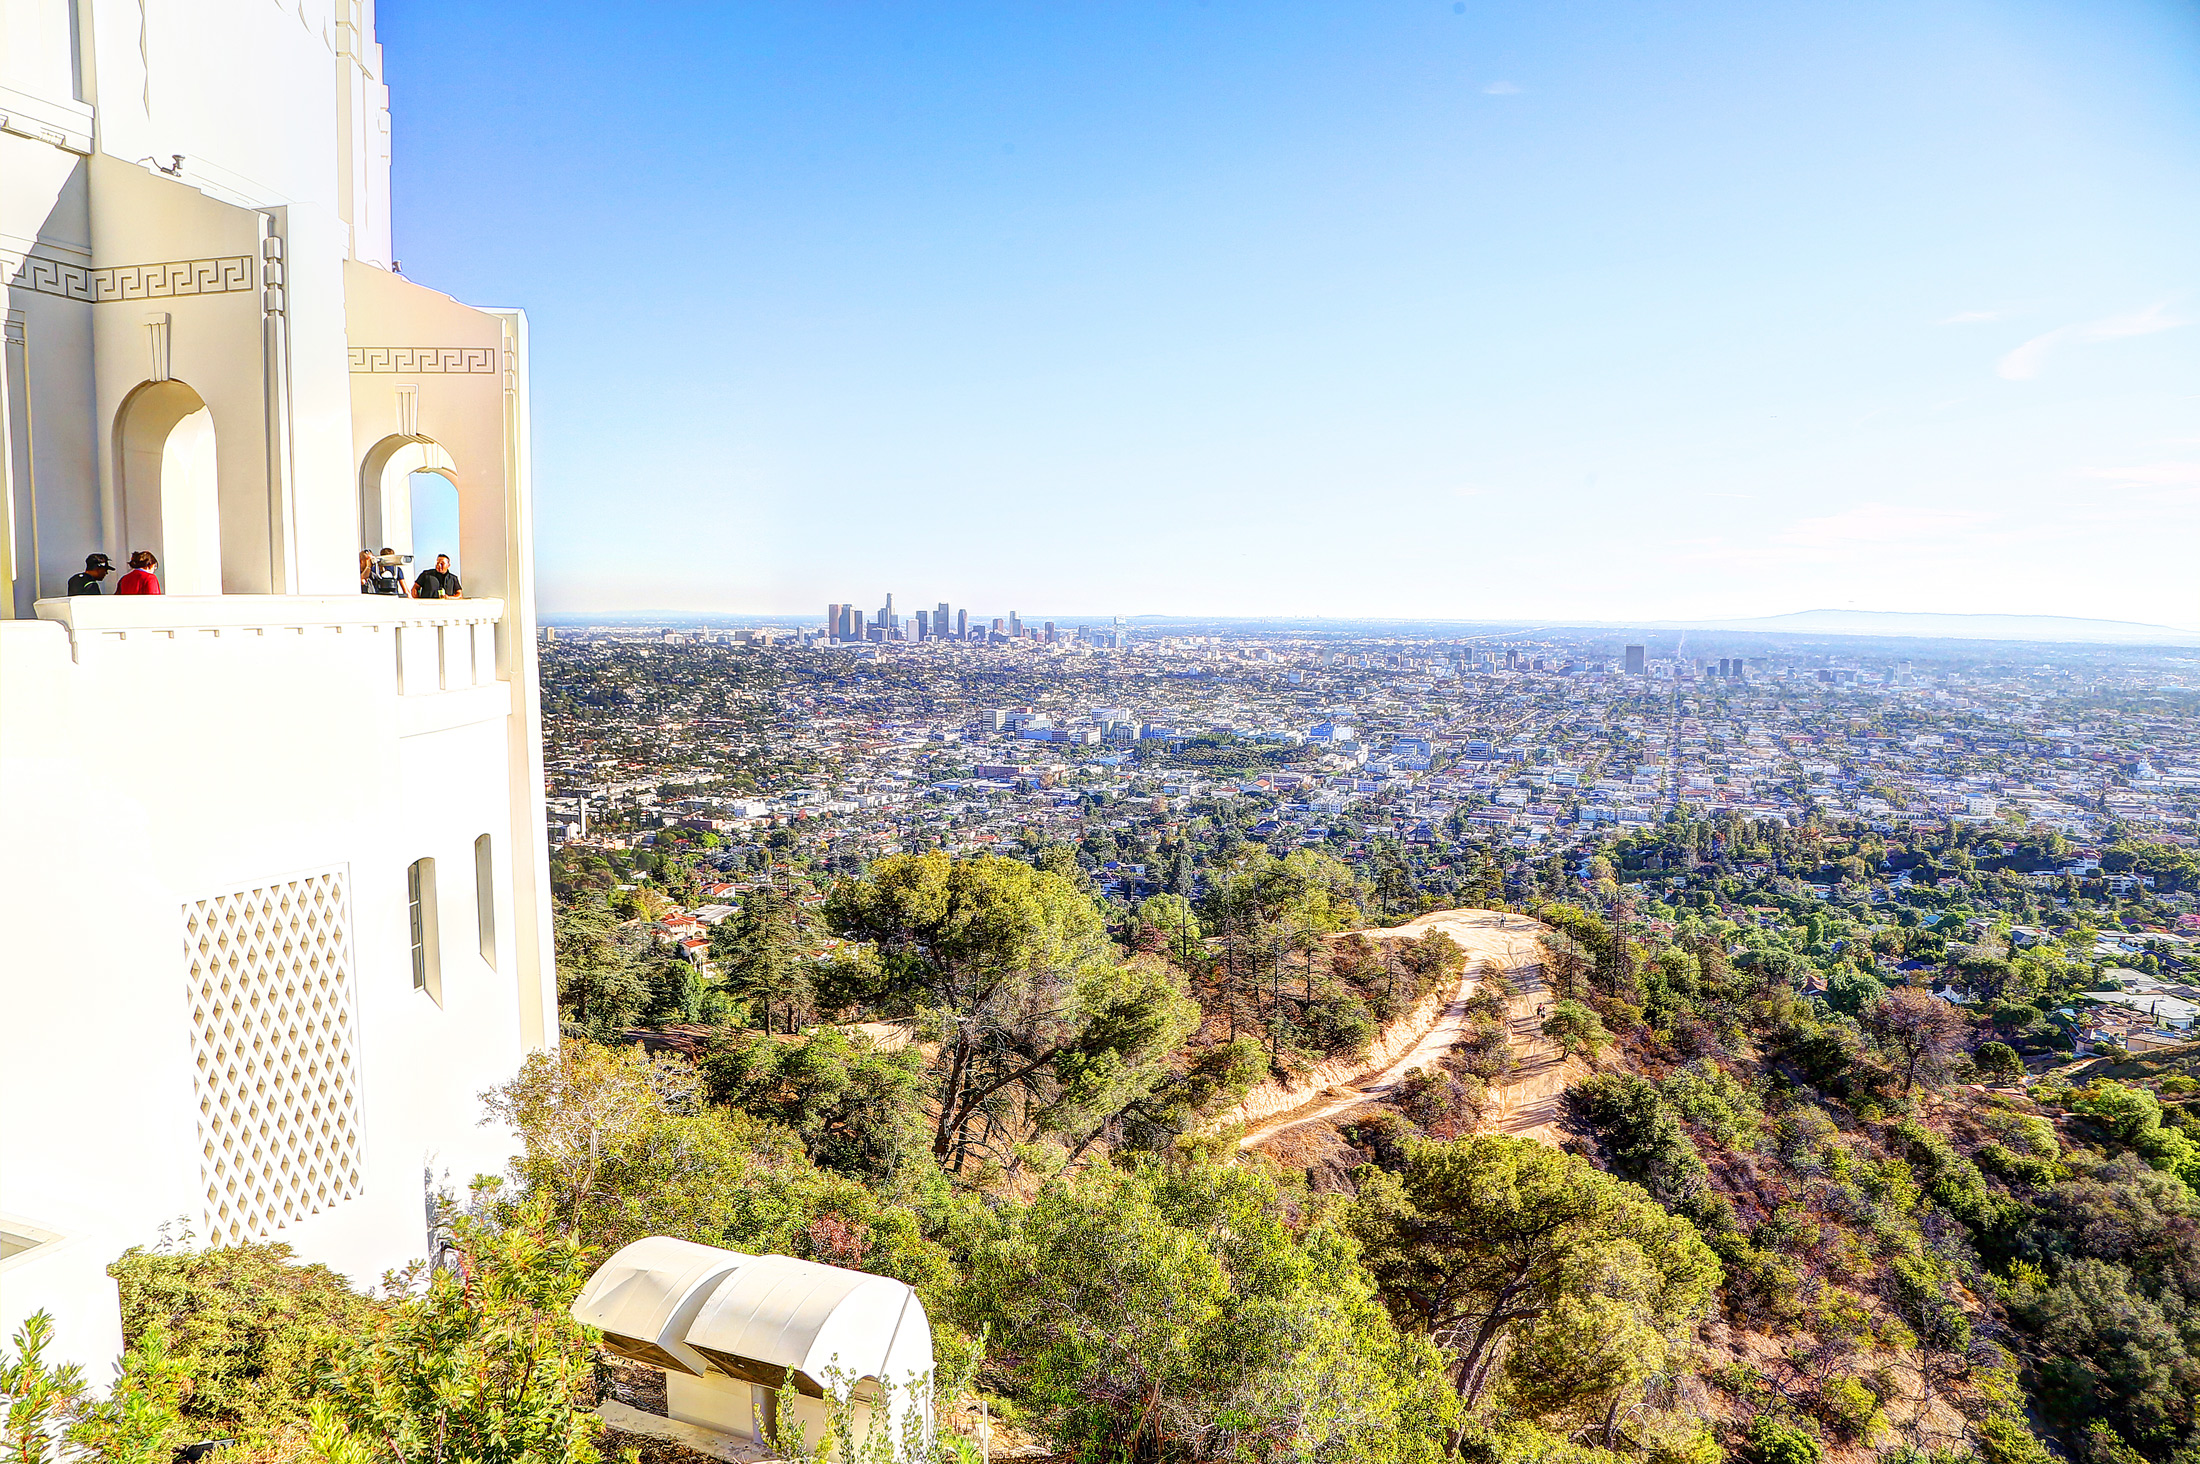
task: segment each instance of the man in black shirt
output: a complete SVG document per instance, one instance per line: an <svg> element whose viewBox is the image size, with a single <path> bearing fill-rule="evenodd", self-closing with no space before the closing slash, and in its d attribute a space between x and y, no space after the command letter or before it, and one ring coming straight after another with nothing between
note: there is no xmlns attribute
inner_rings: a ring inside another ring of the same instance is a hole
<svg viewBox="0 0 2200 1464"><path fill-rule="evenodd" d="M433 568L415 575L413 595L417 598L463 598L460 580L450 568L449 556L438 555Z"/></svg>
<svg viewBox="0 0 2200 1464"><path fill-rule="evenodd" d="M102 593L101 582L113 568L110 558L104 554L95 553L87 556L84 571L69 577L66 591L69 596L88 595L98 595Z"/></svg>

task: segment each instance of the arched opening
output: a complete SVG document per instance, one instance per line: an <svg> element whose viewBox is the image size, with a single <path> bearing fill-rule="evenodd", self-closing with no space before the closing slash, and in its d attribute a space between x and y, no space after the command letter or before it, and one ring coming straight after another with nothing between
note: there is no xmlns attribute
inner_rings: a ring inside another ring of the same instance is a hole
<svg viewBox="0 0 2200 1464"><path fill-rule="evenodd" d="M414 555L413 573L432 567L438 555L448 555L453 572L461 571L459 498L456 484L444 470L413 471L408 478L411 547L397 546Z"/></svg>
<svg viewBox="0 0 2200 1464"><path fill-rule="evenodd" d="M117 458L122 477L122 553L147 548L161 560L163 585L170 595L210 595L224 592L222 517L215 430L211 414L197 392L180 381L165 381L143 385L126 400L117 422Z"/></svg>
<svg viewBox="0 0 2200 1464"><path fill-rule="evenodd" d="M408 575L431 564L434 552L450 552L456 566L459 556L456 466L447 452L431 439L419 437L389 437L376 444L366 455L360 473L360 548L374 551L386 545L403 554L431 556L408 566ZM424 541L413 520L416 500L437 520L425 527L430 537L448 541L445 549ZM416 490L416 480L426 477L442 485L440 489ZM444 528L439 517L447 513L448 529Z"/></svg>

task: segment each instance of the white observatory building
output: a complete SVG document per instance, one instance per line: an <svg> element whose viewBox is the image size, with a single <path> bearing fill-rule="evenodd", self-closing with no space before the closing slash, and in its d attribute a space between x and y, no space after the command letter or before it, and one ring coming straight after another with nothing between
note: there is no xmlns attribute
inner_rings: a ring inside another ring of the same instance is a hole
<svg viewBox="0 0 2200 1464"><path fill-rule="evenodd" d="M390 125L371 0L0 0L0 278L6 285L0 415L0 1342L36 1309L57 1319L56 1354L101 1376L121 1345L109 1262L181 1217L202 1244L276 1239L361 1281L429 1250L427 1196L504 1165L511 1136L477 1127L478 1095L555 1037L530 550L526 324L519 311L469 307L394 271L389 222ZM454 556L464 599L362 595L359 553L383 547ZM135 551L157 555L163 595L114 594ZM116 566L97 596L65 593L92 553ZM413 541L414 504L440 495L435 541Z"/></svg>

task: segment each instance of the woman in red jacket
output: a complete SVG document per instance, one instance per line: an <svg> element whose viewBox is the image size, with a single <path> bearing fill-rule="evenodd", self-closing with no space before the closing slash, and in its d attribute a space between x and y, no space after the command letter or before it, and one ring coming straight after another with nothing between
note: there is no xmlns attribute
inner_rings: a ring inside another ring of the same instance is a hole
<svg viewBox="0 0 2200 1464"><path fill-rule="evenodd" d="M130 571L121 578L116 590L117 595L159 595L163 593L160 581L153 572L158 560L150 551L138 550L129 557Z"/></svg>

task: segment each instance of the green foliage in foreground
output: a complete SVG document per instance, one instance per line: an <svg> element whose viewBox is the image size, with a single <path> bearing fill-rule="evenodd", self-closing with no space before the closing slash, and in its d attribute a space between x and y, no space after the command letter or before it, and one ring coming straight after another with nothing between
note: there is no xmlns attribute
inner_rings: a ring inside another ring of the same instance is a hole
<svg viewBox="0 0 2200 1464"><path fill-rule="evenodd" d="M792 958L801 909L762 897L718 937L719 1008L768 1031L721 1025L697 1063L587 1039L697 1012L692 968L658 962L614 916L663 903L654 890L567 910L559 923L567 1041L486 1098L525 1145L508 1183L458 1227L462 1267L367 1298L272 1246L118 1262L133 1353L110 1407L36 1360L7 1361L8 1442L23 1459L159 1460L180 1436L239 1435L228 1464L589 1461L601 1446L579 1405L594 1351L563 1309L591 1263L643 1234L798 1256L907 1280L926 1302L945 1376L982 1383L1003 1415L1083 1464L1463 1460L1496 1464L1813 1464L1888 1448L1888 1464L2049 1464L2031 1421L2085 1464L2193 1464L2200 1454L2198 1114L2160 1073L2007 1095L1963 1087L1974 1074L2013 1076L2063 978L1949 917L1871 945L1834 907L1805 909L1792 936L1720 921L1711 892L1678 912L1670 940L1638 948L1627 913L1555 906L1541 978L1554 998L1544 1034L1603 1068L1568 1094L1569 1150L1478 1134L1511 1070L1502 973L1487 969L1453 1059L1399 1084L1376 1114L1247 1156L1203 1125L1272 1068L1361 1048L1384 1020L1457 978L1466 955L1443 936L1381 943L1344 934L1383 893L1325 854L1239 851L1193 901L1157 895L1111 929L1075 848L1033 845L1031 860L892 857L840 883L818 918L858 945L827 962ZM1880 958L1942 953L1977 1001L1957 1009ZM892 1053L816 1017L904 1018L920 1040ZM1722 851L1691 835L1689 854L1711 869Z"/></svg>
<svg viewBox="0 0 2200 1464"><path fill-rule="evenodd" d="M32 1315L13 1338L14 1354L0 1348L0 1456L14 1464L74 1464L82 1459L107 1464L164 1464L190 1437L179 1402L186 1385L186 1369L171 1355L161 1332L150 1333L126 1353L104 1398L95 1395L78 1365L51 1366L44 1355L52 1336L52 1318L43 1312Z"/></svg>
<svg viewBox="0 0 2200 1464"><path fill-rule="evenodd" d="M1497 1388L1516 1411L1581 1427L1600 1424L1606 1446L1613 1442L1619 1412L1633 1403L1651 1376L1665 1370L1722 1279L1718 1260L1689 1223L1581 1159L1526 1140L1486 1136L1457 1141L1413 1143L1399 1172L1362 1171L1359 1196L1347 1212L1346 1227L1362 1244L1370 1271L1402 1324L1445 1343L1453 1385L1469 1415Z"/></svg>
<svg viewBox="0 0 2200 1464"><path fill-rule="evenodd" d="M394 1278L381 1298L350 1293L326 1268L293 1266L281 1246L254 1246L184 1255L131 1253L118 1263L132 1344L105 1399L92 1397L79 1370L44 1364L51 1324L38 1315L16 1337L17 1357L0 1356L0 1456L16 1464L163 1464L187 1441L228 1437L232 1464L314 1460L322 1464L403 1464L434 1459L463 1464L595 1464L598 1423L586 1405L595 1367L592 1339L567 1313L592 1264L588 1249L555 1229L540 1202L511 1208L497 1224L461 1215L450 1217L456 1266L423 1277L421 1266Z"/></svg>
<svg viewBox="0 0 2200 1464"><path fill-rule="evenodd" d="M378 1313L368 1334L340 1350L312 1405L313 1449L331 1464L401 1464L424 1459L448 1459L477 1464L596 1464L599 1423L583 1405L595 1368L589 1336L567 1311L591 1271L591 1255L579 1242L550 1228L547 1209L536 1202L494 1227L461 1215L452 1222L460 1271L437 1270L418 1293Z"/></svg>
<svg viewBox="0 0 2200 1464"><path fill-rule="evenodd" d="M1295 1238L1283 1222L1273 1184L1257 1173L1203 1166L1170 1174L1149 1164L1124 1173L1100 1167L1045 1188L1023 1212L1006 1216L975 1250L961 1296L966 1323L988 1327L996 1357L1017 1365L1016 1386L1048 1433L1080 1459L1278 1459L1376 1463L1433 1460L1451 1407L1436 1348L1393 1327L1349 1237L1327 1220Z"/></svg>
<svg viewBox="0 0 2200 1464"><path fill-rule="evenodd" d="M190 1382L181 1407L201 1437L251 1435L296 1419L295 1406L340 1347L349 1345L367 1327L376 1307L326 1266L296 1264L290 1246L277 1243L189 1251L132 1249L108 1268L117 1283L124 1333L131 1337L163 1336Z"/></svg>
<svg viewBox="0 0 2200 1464"><path fill-rule="evenodd" d="M712 1101L779 1124L799 1137L809 1159L820 1167L875 1184L887 1183L907 1167L928 1162L920 1096L924 1063L914 1046L887 1052L867 1037L825 1027L798 1041L779 1040L763 1033L721 1029L701 1063L706 1091Z"/></svg>
<svg viewBox="0 0 2200 1464"><path fill-rule="evenodd" d="M1553 1006L1542 1027L1543 1034L1557 1044L1560 1050L1570 1056L1593 1058L1611 1043L1611 1036L1596 1012L1578 1002L1562 999Z"/></svg>

